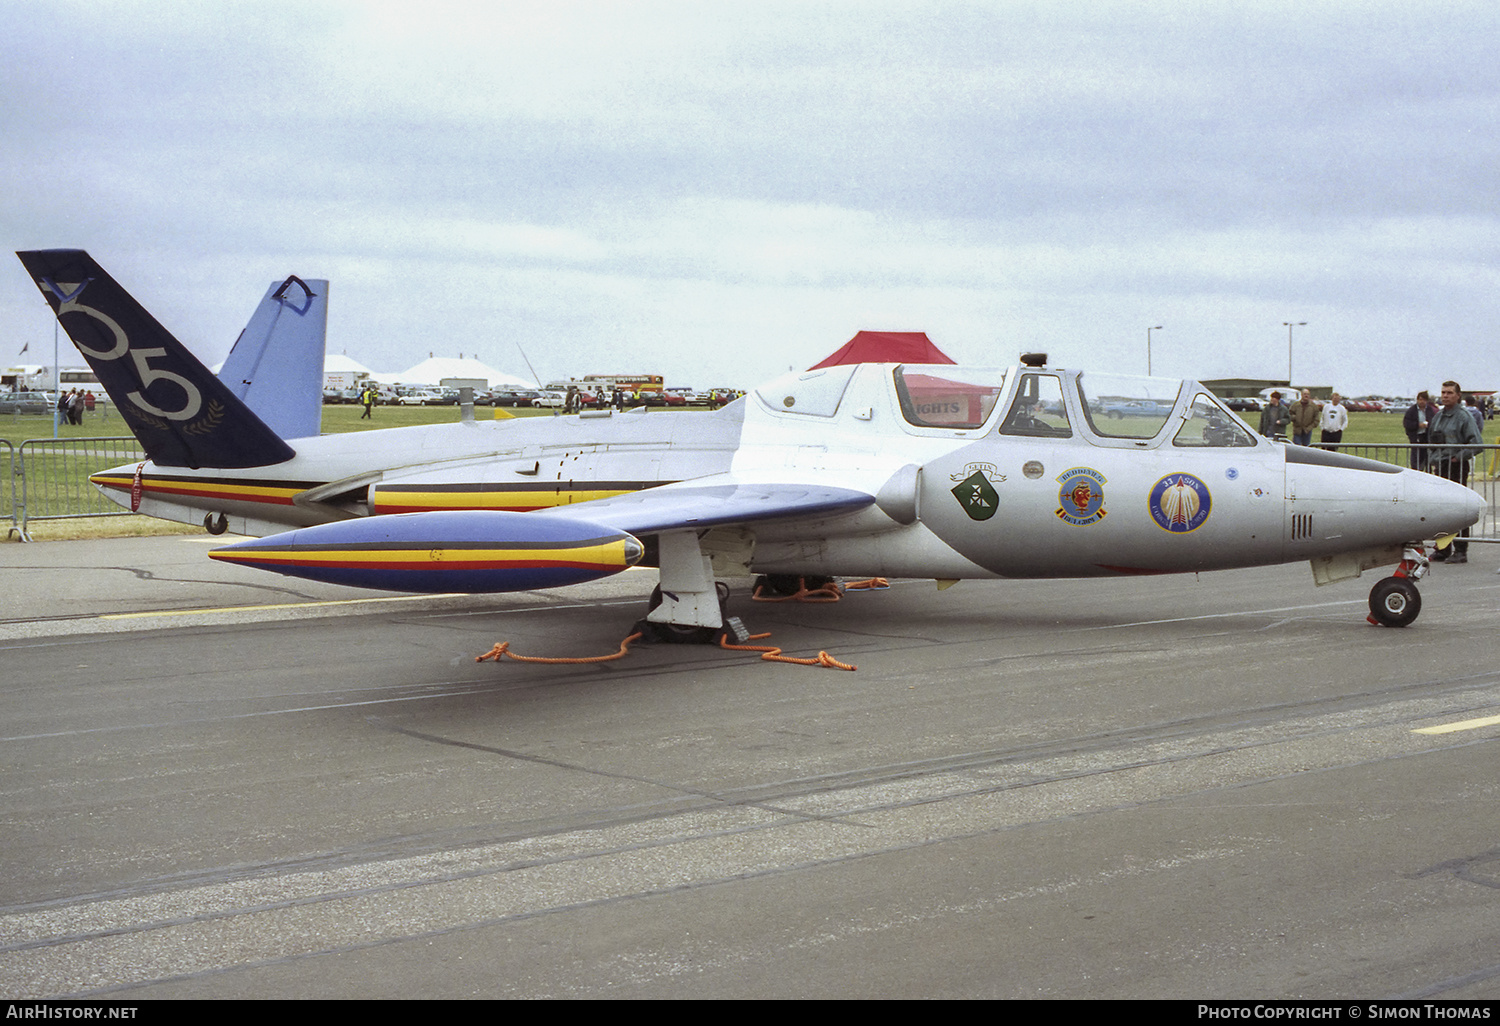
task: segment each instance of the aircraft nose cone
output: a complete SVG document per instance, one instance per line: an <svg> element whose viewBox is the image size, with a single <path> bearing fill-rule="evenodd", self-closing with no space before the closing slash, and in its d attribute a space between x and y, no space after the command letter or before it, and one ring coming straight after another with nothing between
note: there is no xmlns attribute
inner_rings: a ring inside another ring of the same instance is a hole
<svg viewBox="0 0 1500 1026"><path fill-rule="evenodd" d="M1468 512L1475 522L1481 518L1488 508L1488 503L1484 496L1471 490L1469 497L1469 507Z"/></svg>
<svg viewBox="0 0 1500 1026"><path fill-rule="evenodd" d="M1477 523L1489 507L1485 497L1467 486L1430 474L1408 471L1407 498L1415 501L1422 514L1429 536L1454 533Z"/></svg>

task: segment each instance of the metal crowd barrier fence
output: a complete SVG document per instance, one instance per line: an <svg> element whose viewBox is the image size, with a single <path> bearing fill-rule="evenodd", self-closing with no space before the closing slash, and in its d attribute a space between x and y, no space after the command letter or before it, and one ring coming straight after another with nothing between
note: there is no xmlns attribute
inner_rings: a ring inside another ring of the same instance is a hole
<svg viewBox="0 0 1500 1026"><path fill-rule="evenodd" d="M0 445L3 445L6 457L5 466L7 471L5 487L0 490L0 520L7 519L11 522L6 534L7 541L11 534L20 533L16 515L16 463L14 445L7 440L0 439Z"/></svg>
<svg viewBox="0 0 1500 1026"><path fill-rule="evenodd" d="M1484 445L1470 464L1469 486L1485 499L1486 509L1480 521L1471 530L1472 539L1500 542L1500 522L1497 518L1497 510L1500 506L1500 445ZM1404 444L1368 444L1356 443L1322 444L1314 443L1317 447L1334 449L1338 451L1412 469L1426 470L1431 446Z"/></svg>
<svg viewBox="0 0 1500 1026"><path fill-rule="evenodd" d="M27 439L11 452L12 530L29 542L28 522L49 519L128 515L128 511L107 500L88 480L90 474L106 468L145 459L144 453L135 437Z"/></svg>
<svg viewBox="0 0 1500 1026"><path fill-rule="evenodd" d="M144 453L136 439L129 437L27 439L18 447L0 438L9 471L5 488L0 488L0 521L10 520L9 533L17 533L27 541L27 522L35 520L126 515L128 511L107 500L88 481L89 474L104 468L144 460ZM1471 532L1474 539L1500 541L1500 445L1485 445L1472 463L1469 485L1486 499L1486 512ZM1428 447L1400 444L1337 443L1321 446L1403 467L1424 469Z"/></svg>

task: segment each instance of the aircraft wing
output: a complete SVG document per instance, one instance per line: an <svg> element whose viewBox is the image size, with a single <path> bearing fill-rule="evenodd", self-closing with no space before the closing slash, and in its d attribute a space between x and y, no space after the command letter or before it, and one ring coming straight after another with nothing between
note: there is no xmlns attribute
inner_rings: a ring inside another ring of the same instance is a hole
<svg viewBox="0 0 1500 1026"><path fill-rule="evenodd" d="M551 587L594 579L624 570L641 559L643 548L634 536L785 519L830 516L862 510L877 499L863 491L830 486L778 483L750 483L716 476L537 512L474 510L415 512L343 520L236 543L209 552L212 558L319 581L363 587L420 592L499 592Z"/></svg>
<svg viewBox="0 0 1500 1026"><path fill-rule="evenodd" d="M720 476L658 487L598 500L553 508L546 515L611 527L635 535L795 518L829 516L857 511L875 503L875 495L853 489L797 483L749 483Z"/></svg>

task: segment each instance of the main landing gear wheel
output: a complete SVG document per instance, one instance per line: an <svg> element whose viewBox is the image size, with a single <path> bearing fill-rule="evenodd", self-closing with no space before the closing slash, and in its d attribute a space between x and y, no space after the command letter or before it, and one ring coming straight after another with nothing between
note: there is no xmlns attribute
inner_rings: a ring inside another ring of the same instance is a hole
<svg viewBox="0 0 1500 1026"><path fill-rule="evenodd" d="M1403 577L1387 577L1376 583L1369 594L1369 604L1373 620L1381 625L1389 627L1404 627L1416 620L1421 608L1421 598L1417 588L1411 581Z"/></svg>
<svg viewBox="0 0 1500 1026"><path fill-rule="evenodd" d="M815 591L833 583L835 578L820 576L816 577L796 575L759 575L751 592L775 598L785 598L795 596L804 591Z"/></svg>
<svg viewBox="0 0 1500 1026"><path fill-rule="evenodd" d="M643 620L636 625L636 629L643 631L646 639L669 644L714 644L724 629L684 624L662 623ZM716 580L715 585L722 618L727 621L726 607L731 588L723 582ZM663 597L661 589L658 585L653 591L648 602L648 613L661 605Z"/></svg>
<svg viewBox="0 0 1500 1026"><path fill-rule="evenodd" d="M223 511L207 513L202 521L207 532L213 535L221 535L227 530L227 516Z"/></svg>

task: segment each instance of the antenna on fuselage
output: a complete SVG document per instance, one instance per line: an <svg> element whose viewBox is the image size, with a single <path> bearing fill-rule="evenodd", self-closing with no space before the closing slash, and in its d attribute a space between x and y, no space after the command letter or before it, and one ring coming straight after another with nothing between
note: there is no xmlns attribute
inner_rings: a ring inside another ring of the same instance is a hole
<svg viewBox="0 0 1500 1026"><path fill-rule="evenodd" d="M523 360L532 374L534 380L540 388L542 384L542 379L536 373L519 342L517 342L517 347L523 358Z"/></svg>

